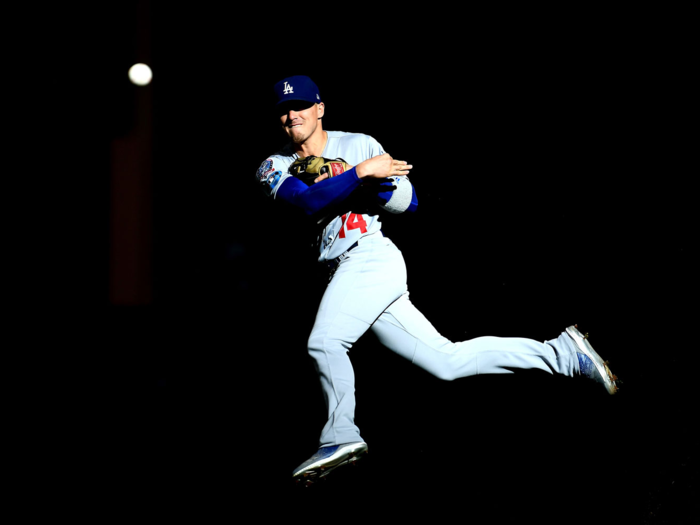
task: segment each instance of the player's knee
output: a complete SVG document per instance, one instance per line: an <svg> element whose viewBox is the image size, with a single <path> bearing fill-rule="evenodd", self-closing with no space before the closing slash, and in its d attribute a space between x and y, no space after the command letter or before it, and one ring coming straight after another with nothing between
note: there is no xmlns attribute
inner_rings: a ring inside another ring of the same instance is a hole
<svg viewBox="0 0 700 525"><path fill-rule="evenodd" d="M445 381L454 381L457 377L453 370L448 367L443 365L430 364L426 366L422 366L425 370L432 374L435 378Z"/></svg>
<svg viewBox="0 0 700 525"><path fill-rule="evenodd" d="M457 380L457 375L451 370L442 370L438 376L437 377L442 380L450 382L455 380L456 378Z"/></svg>
<svg viewBox="0 0 700 525"><path fill-rule="evenodd" d="M471 375L476 375L476 370L473 362L464 362L457 355L451 354L441 354L431 353L418 358L414 359L414 363L423 368L437 378L444 381L453 381L459 378Z"/></svg>
<svg viewBox="0 0 700 525"><path fill-rule="evenodd" d="M326 355L330 354L335 355L346 354L349 350L351 345L339 338L331 338L324 334L310 336L307 343L308 352L312 357Z"/></svg>

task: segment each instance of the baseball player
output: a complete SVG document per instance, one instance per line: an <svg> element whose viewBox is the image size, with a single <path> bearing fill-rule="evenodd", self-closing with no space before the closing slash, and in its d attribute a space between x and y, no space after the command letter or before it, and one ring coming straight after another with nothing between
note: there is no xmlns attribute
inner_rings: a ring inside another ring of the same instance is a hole
<svg viewBox="0 0 700 525"><path fill-rule="evenodd" d="M300 208L318 228L318 261L330 267L330 279L320 304L308 342L308 350L319 376L327 408L328 419L320 434L318 451L293 471L293 479L308 485L332 472L337 467L354 462L367 452L368 447L354 422L355 405L354 373L347 351L368 330L372 330L383 345L439 378L449 380L481 374L510 374L515 369L535 369L568 376L584 376L601 383L611 395L617 391L616 378L575 325L567 328L555 338L542 342L524 338L479 337L455 343L442 336L410 301L407 286L406 268L401 251L381 231L381 213L411 213L416 210L418 202L415 190L408 177L412 166L405 161L392 158L373 137L363 134L323 130L325 107L316 84L307 76L291 76L274 85L280 122L290 141L281 150L266 158L255 176L267 196ZM316 169L311 169L310 159L317 163Z"/></svg>

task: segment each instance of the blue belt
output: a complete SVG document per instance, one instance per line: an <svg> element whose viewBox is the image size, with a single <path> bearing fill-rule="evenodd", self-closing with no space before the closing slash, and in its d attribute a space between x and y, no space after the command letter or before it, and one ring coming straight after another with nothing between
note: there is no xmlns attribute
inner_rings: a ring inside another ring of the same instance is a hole
<svg viewBox="0 0 700 525"><path fill-rule="evenodd" d="M332 260L325 262L330 270L335 270L338 266L347 256L349 252L353 249L358 246L358 241L354 242L348 249L339 256Z"/></svg>

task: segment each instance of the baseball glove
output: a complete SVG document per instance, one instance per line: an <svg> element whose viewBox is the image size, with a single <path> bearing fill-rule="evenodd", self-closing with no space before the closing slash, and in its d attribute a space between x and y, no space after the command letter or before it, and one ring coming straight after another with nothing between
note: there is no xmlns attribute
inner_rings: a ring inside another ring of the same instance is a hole
<svg viewBox="0 0 700 525"><path fill-rule="evenodd" d="M309 156L308 157L298 158L290 165L289 169L290 173L298 178L308 185L314 184L314 180L321 175L328 174L329 177L334 177L346 171L351 166L341 158L335 159L328 159L323 157Z"/></svg>

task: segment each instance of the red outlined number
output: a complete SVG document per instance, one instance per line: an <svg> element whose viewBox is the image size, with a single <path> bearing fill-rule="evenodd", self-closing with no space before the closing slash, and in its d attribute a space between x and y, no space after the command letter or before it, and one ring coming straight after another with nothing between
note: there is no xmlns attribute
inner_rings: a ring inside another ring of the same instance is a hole
<svg viewBox="0 0 700 525"><path fill-rule="evenodd" d="M367 233L367 224L361 214L351 213L349 214L344 214L341 218L343 225L339 233L339 238L345 238L345 230L351 230L359 228L361 233Z"/></svg>

